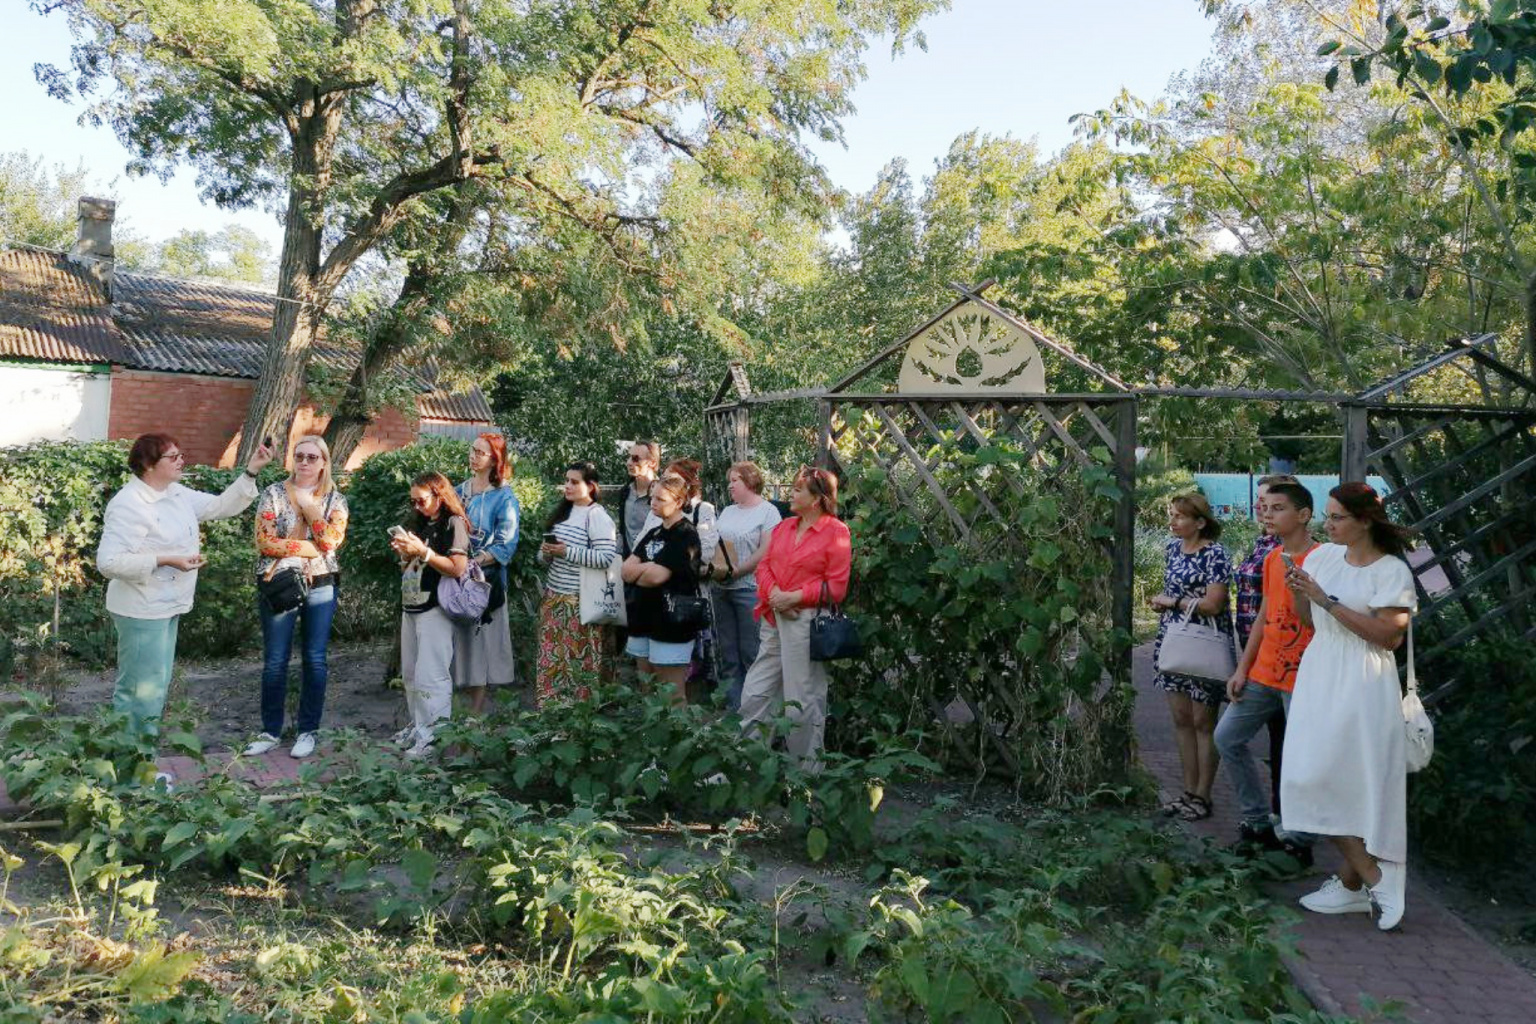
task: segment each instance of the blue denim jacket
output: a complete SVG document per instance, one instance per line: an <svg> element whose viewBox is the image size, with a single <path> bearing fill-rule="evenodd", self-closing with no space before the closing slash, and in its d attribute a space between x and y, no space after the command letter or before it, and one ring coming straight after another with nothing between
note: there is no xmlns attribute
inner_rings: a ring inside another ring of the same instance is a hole
<svg viewBox="0 0 1536 1024"><path fill-rule="evenodd" d="M469 497L470 481L466 480L455 489L466 510L471 528L471 556L487 551L494 557L500 567L503 586L506 582L506 566L513 556L518 539L520 522L520 505L511 487L505 484L498 488Z"/></svg>

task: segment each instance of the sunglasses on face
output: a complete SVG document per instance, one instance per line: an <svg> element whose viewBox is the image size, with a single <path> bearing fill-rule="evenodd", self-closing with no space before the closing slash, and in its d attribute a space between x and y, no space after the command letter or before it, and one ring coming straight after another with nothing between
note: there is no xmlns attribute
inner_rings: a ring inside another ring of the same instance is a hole
<svg viewBox="0 0 1536 1024"><path fill-rule="evenodd" d="M295 463L317 463L323 461L323 456L318 453L296 453L293 457Z"/></svg>
<svg viewBox="0 0 1536 1024"><path fill-rule="evenodd" d="M430 497L414 497L410 498L410 504L414 507L420 509L424 508L432 504L435 499Z"/></svg>

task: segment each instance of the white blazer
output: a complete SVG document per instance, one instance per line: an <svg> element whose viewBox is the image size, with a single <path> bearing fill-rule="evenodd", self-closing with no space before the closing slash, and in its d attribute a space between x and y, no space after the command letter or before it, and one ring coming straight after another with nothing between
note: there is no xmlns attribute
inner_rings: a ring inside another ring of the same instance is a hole
<svg viewBox="0 0 1536 1024"><path fill-rule="evenodd" d="M184 572L169 566L156 566L159 556L197 554L200 550L199 522L235 516L248 507L258 494L255 481L243 471L221 495L212 495L175 484L158 492L135 476L110 501L105 512L103 533L96 557L97 569L109 580L105 605L109 612L129 618L158 619L184 614L192 609L198 571Z"/></svg>

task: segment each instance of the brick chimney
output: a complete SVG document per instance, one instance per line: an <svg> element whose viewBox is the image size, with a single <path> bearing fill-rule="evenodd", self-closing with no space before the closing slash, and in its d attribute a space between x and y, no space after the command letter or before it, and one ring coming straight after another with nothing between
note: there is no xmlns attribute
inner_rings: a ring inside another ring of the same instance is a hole
<svg viewBox="0 0 1536 1024"><path fill-rule="evenodd" d="M112 235L116 204L113 200L91 197L81 197L78 202L78 221L77 240L70 260L81 265L101 284L108 303L112 302L115 259Z"/></svg>

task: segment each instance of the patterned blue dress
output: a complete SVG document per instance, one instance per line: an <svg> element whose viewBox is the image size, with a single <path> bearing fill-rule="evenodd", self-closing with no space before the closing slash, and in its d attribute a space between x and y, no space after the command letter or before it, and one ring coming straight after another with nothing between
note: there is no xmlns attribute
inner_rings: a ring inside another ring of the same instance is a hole
<svg viewBox="0 0 1536 1024"><path fill-rule="evenodd" d="M1165 548L1165 580L1162 594L1178 599L1202 597L1209 585L1216 584L1229 584L1229 600L1232 569L1229 555L1221 544L1212 541L1193 554L1184 554L1180 539L1171 538ZM1182 695L1200 703L1215 707L1225 699L1224 681L1220 682L1167 673L1158 673L1154 678L1154 685L1161 690ZM1213 616L1196 615L1195 619L1214 626L1229 636L1234 632L1229 603ZM1180 612L1170 610L1162 613L1154 651L1154 665L1169 625Z"/></svg>

